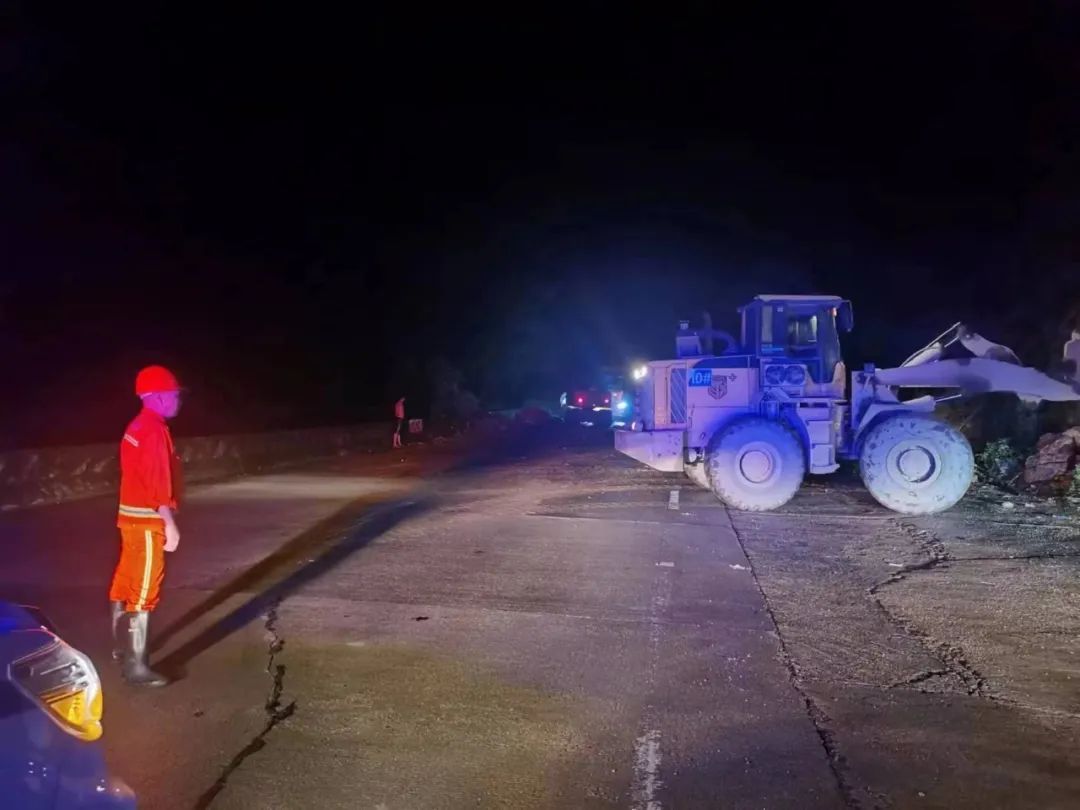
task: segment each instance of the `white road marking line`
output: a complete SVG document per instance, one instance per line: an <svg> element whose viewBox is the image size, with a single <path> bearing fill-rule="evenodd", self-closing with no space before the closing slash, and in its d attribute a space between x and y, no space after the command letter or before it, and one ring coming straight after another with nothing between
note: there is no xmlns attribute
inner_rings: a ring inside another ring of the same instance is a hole
<svg viewBox="0 0 1080 810"><path fill-rule="evenodd" d="M633 806L636 810L660 810L661 806L655 797L660 784L659 767L661 762L660 741L660 731L653 729L648 731L637 739L635 747L635 802Z"/></svg>
<svg viewBox="0 0 1080 810"><path fill-rule="evenodd" d="M650 627L650 650L649 681L652 682L659 659L659 647L662 630L664 624L663 617L667 610L670 600L672 585L670 577L665 574L657 587L657 591L652 601L649 619Z"/></svg>
<svg viewBox="0 0 1080 810"><path fill-rule="evenodd" d="M675 489L670 491L669 495L668 510L679 511L679 490Z"/></svg>
<svg viewBox="0 0 1080 810"><path fill-rule="evenodd" d="M632 789L632 810L661 810L662 806L657 797L658 792L664 786L660 776L660 766L662 761L661 738L655 711L648 703L642 717L642 734L635 740L634 761L634 773ZM660 647L666 614L670 603L673 584L671 575L663 571L654 584L654 593L649 612L649 660L646 675L646 686L650 697L655 688L656 674L661 652ZM674 567L674 563L657 562L658 567Z"/></svg>

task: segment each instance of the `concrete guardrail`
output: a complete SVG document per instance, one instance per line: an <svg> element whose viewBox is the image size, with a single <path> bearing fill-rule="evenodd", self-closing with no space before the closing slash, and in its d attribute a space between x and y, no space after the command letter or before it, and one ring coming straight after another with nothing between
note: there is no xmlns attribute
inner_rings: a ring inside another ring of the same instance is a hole
<svg viewBox="0 0 1080 810"><path fill-rule="evenodd" d="M177 449L184 464L184 477L187 485L264 472L352 452L390 447L393 427L387 423L266 433L213 436L177 439ZM20 450L0 454L0 511L116 493L119 480L118 443Z"/></svg>

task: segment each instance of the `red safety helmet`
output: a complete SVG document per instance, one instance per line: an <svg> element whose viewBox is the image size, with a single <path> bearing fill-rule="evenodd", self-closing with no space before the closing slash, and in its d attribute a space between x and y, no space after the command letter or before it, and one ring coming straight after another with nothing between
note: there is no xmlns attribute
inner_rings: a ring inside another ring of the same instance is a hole
<svg viewBox="0 0 1080 810"><path fill-rule="evenodd" d="M137 396L142 397L150 394L182 390L178 379L171 371L164 367L155 365L144 368L137 375L135 385L135 392Z"/></svg>

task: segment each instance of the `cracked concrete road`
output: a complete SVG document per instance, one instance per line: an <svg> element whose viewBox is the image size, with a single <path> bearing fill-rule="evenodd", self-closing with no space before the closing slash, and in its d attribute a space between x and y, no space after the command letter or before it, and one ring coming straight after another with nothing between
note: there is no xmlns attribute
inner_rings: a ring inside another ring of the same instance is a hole
<svg viewBox="0 0 1080 810"><path fill-rule="evenodd" d="M340 460L299 472L199 488L185 511L185 541L170 563L163 609L155 619L160 660L181 679L158 693L124 688L107 663L105 584L114 554L108 502L91 501L0 516L0 594L43 604L72 642L94 655L106 679L106 738L111 762L149 808L766 807L1074 807L1080 804L1077 577L1080 543L1076 520L1039 505L1007 511L988 494L976 494L947 515L911 520L884 512L850 479L813 480L781 513L733 513L682 478L654 473L596 444L603 434L537 432L526 440L492 442L484 454L445 447L408 450L406 462L384 455Z"/></svg>

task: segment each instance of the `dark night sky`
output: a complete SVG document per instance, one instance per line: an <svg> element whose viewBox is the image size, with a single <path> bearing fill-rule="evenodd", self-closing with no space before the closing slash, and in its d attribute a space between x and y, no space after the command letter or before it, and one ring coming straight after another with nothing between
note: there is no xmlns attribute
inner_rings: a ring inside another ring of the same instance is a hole
<svg viewBox="0 0 1080 810"><path fill-rule="evenodd" d="M1013 346L1032 364L1046 363L1077 295L1079 20L1066 3L908 3L887 15L814 4L796 14L762 3L759 12L718 11L715 3L669 4L654 13L631 13L625 4L582 2L509 14L425 11L332 13L294 4L270 13L262 4L231 12L146 2L106 15L84 3L48 15L28 1L4 23L0 52L5 111L0 139L2 279L0 293L5 444L112 438L131 408L130 377L143 361L172 363L195 389L178 433L346 421L382 408L402 387L422 397L426 361L444 356L491 402L547 393L600 364L669 354L674 321L710 308L718 325L733 326L732 308L756 292L830 292L854 298L857 330L848 346L849 362L895 362L958 318Z"/></svg>

